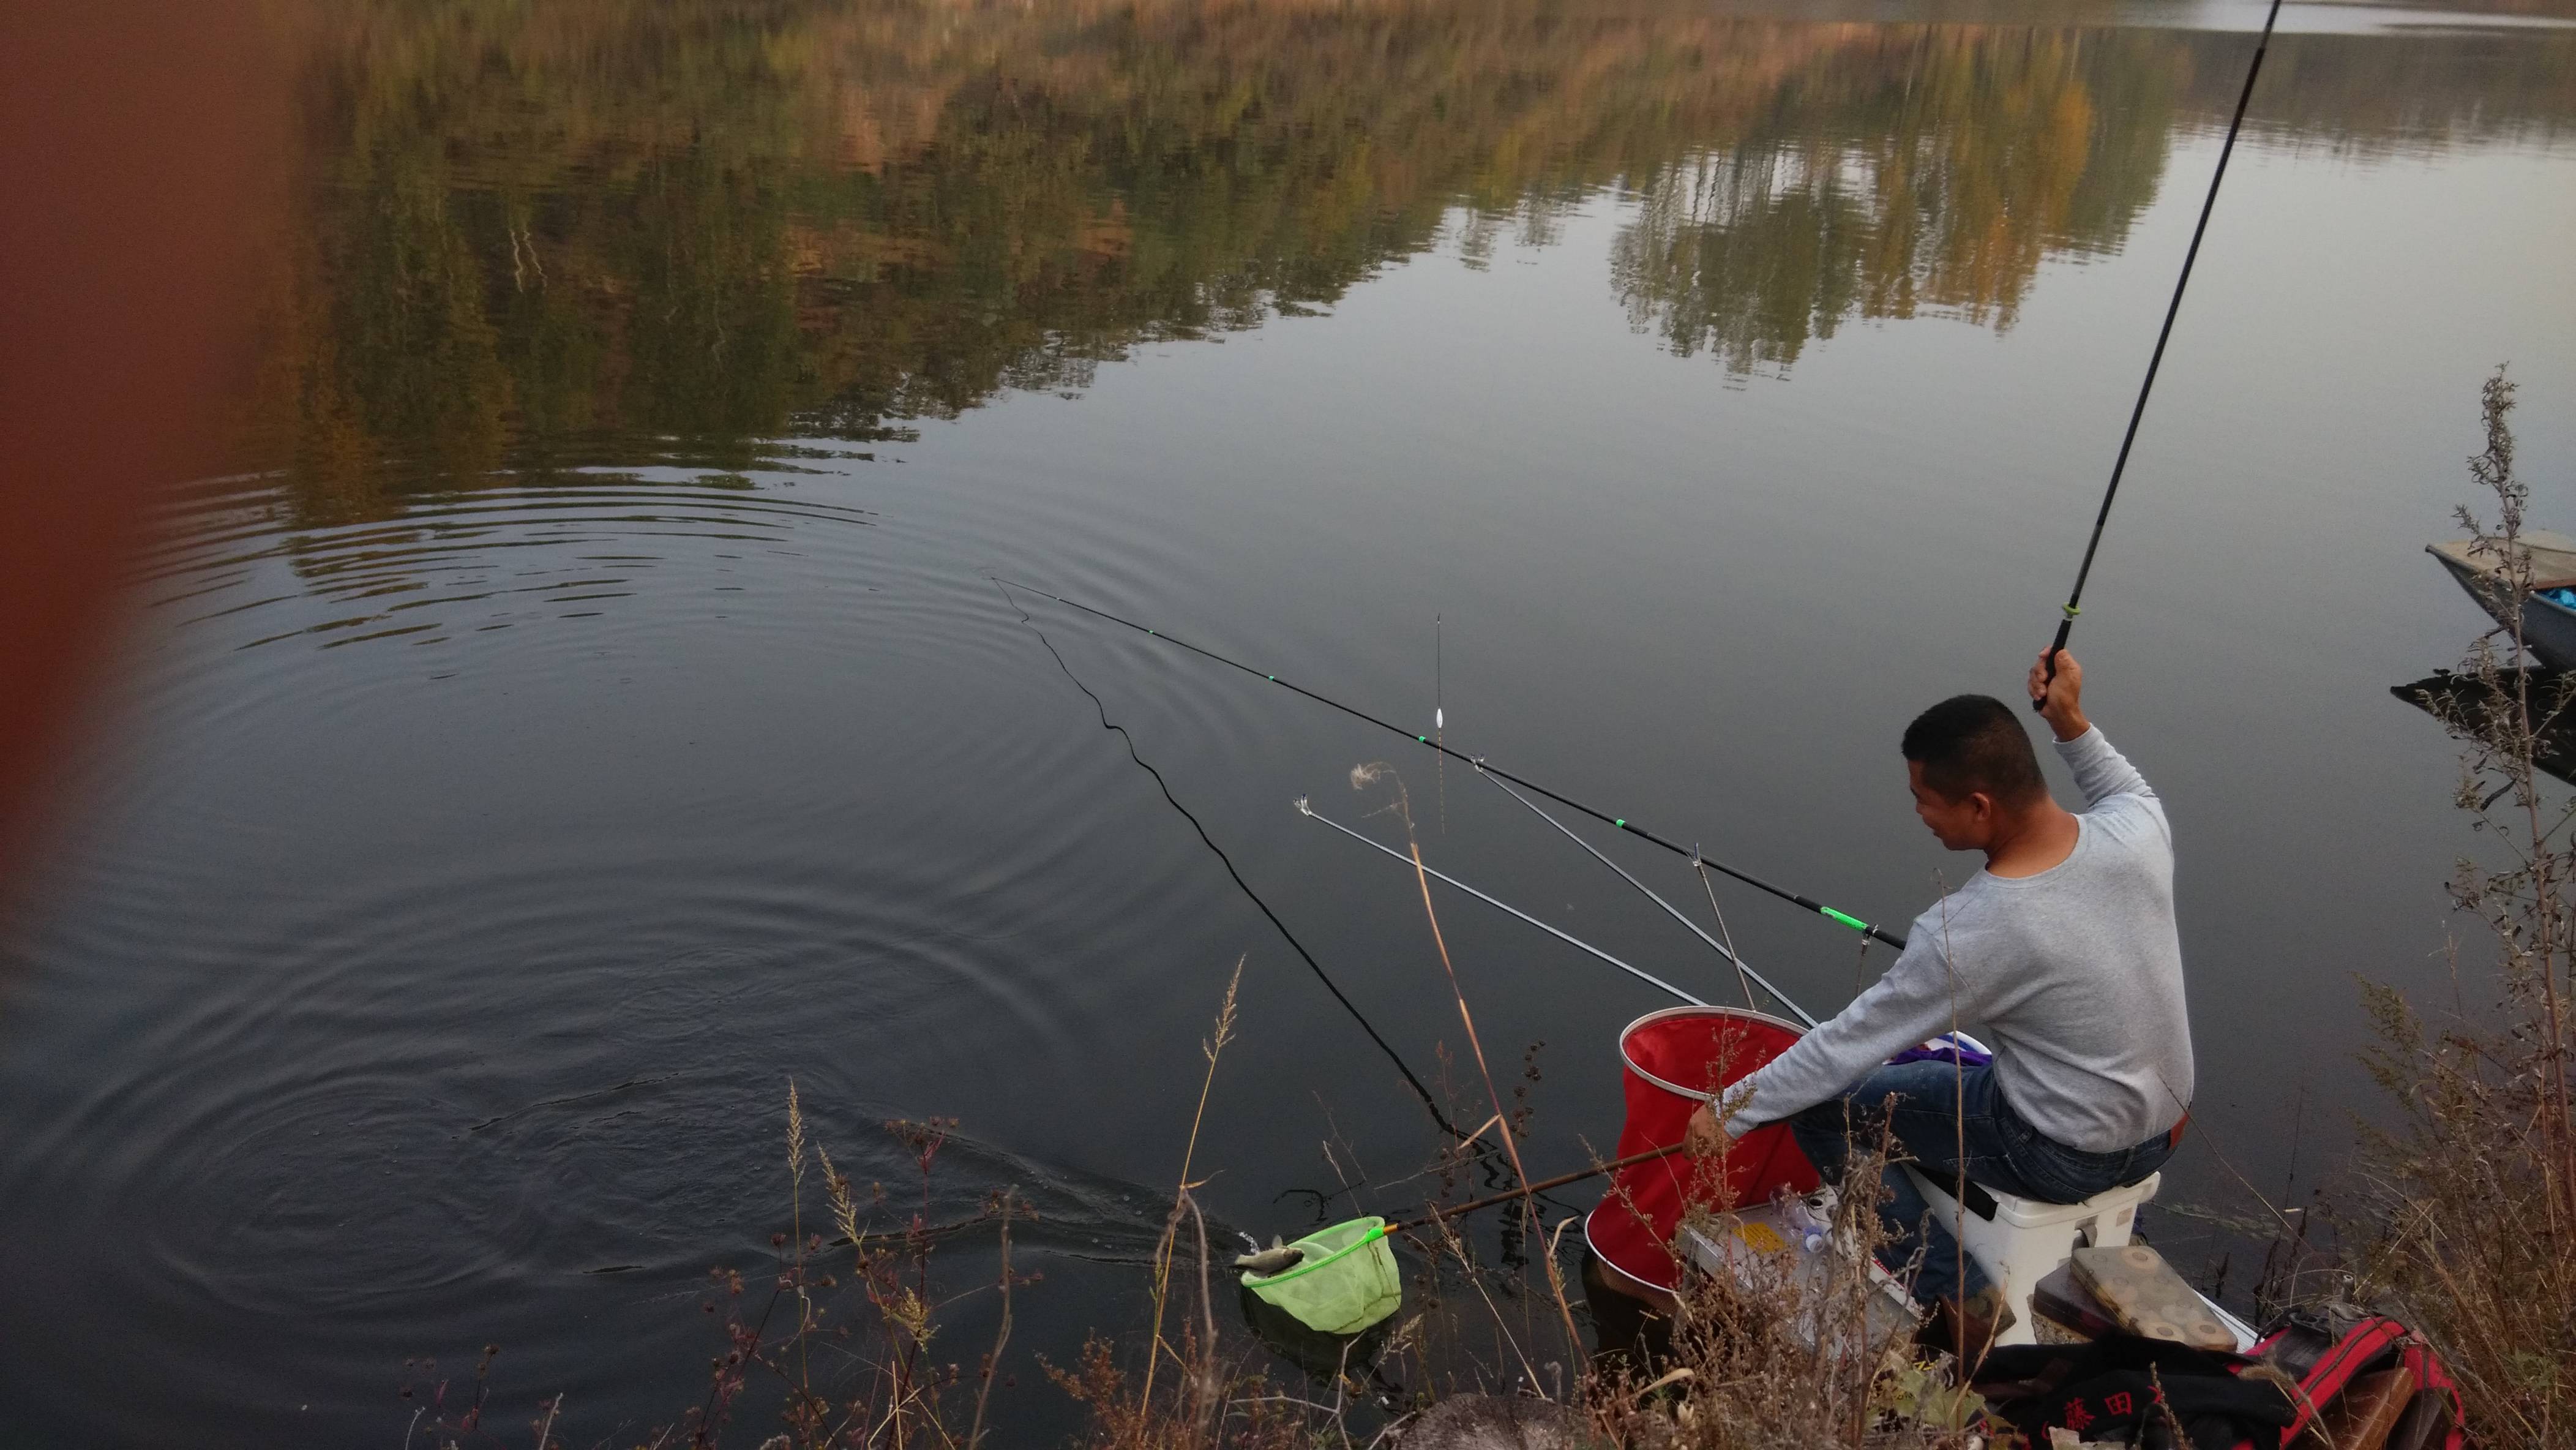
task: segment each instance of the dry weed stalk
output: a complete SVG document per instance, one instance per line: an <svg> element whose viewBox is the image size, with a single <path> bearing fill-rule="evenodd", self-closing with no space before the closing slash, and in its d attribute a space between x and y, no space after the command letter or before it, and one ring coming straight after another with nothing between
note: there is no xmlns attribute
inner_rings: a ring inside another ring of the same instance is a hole
<svg viewBox="0 0 2576 1450"><path fill-rule="evenodd" d="M791 1231L794 1241L801 1246L805 1239L801 1221L802 1189L806 1159L805 1126L796 1082L789 1078L786 1133L791 1177ZM800 1334L798 1342L798 1375L800 1395L810 1400L812 1394L810 1372L804 1337ZM812 1320L812 1306L807 1286L800 1274L796 1287L801 1324Z"/></svg>
<svg viewBox="0 0 2576 1450"><path fill-rule="evenodd" d="M1100 1450L1214 1450L1221 1445L1263 1450L1313 1446L1312 1417L1281 1406L1331 1410L1272 1393L1258 1374L1228 1373L1220 1346L1215 1307L1213 1259L1204 1216L1195 1197L1195 1153L1222 1050L1234 1039L1243 959L1239 957L1202 1053L1206 1066L1173 1201L1156 1248L1152 1320L1144 1379L1132 1393L1109 1340L1094 1333L1071 1368L1046 1365L1047 1376L1086 1409L1092 1421L1086 1443ZM1185 1222L1192 1236L1199 1303L1195 1321L1183 1313L1175 1342L1165 1334L1173 1261ZM1155 1395L1157 1372L1166 1355L1174 1362L1180 1385L1164 1400Z"/></svg>
<svg viewBox="0 0 2576 1450"><path fill-rule="evenodd" d="M1521 1161L1510 1114L1490 1072L1472 1016L1445 942L1428 885L1428 877L1409 807L1409 796L1397 771L1384 762L1355 766L1350 777L1354 790L1363 790L1382 781L1391 782L1393 795L1388 808L1402 821L1434 942L1451 986L1464 1031L1490 1099L1497 1128L1519 1184L1525 1189L1532 1181ZM1561 1270L1552 1255L1542 1255L1546 1277L1561 1318L1568 1355L1577 1359L1583 1354L1583 1340L1575 1325ZM1521 1207L1529 1230L1544 1246L1545 1234L1534 1199L1524 1198Z"/></svg>
<svg viewBox="0 0 2576 1450"><path fill-rule="evenodd" d="M999 1271L997 1286L1000 1302L999 1323L994 1344L983 1365L971 1424L964 1450L979 1450L984 1434L992 1388L1000 1375L1001 1358L1009 1343L1012 1326L1011 1290L1012 1282L1010 1231L1011 1196L1005 1194L1000 1204Z"/></svg>
<svg viewBox="0 0 2576 1450"><path fill-rule="evenodd" d="M2488 1447L2559 1447L2576 1437L2576 1124L2571 1124L2569 996L2576 967L2570 889L2576 866L2568 829L2576 814L2536 768L2544 736L2569 705L2576 681L2533 670L2522 621L2536 582L2522 527L2530 490L2516 475L2509 416L2515 388L2499 367L2481 393L2487 444L2468 466L2498 511L2491 529L2464 506L2456 515L2497 568L2486 593L2506 648L2480 637L2462 668L2470 690L2429 704L2461 748L2459 803L2501 867L2463 858L2449 886L2457 910L2478 922L2493 945L2497 1000L2490 1006L2457 1006L2434 1030L2398 989L2365 982L2362 992L2378 1038L2365 1062L2402 1111L2394 1129L2364 1129L2362 1227L2369 1244L2357 1265L2359 1294L2379 1293L2438 1346L2462 1387L2470 1421ZM2449 948L2454 979L2463 995L2461 944Z"/></svg>
<svg viewBox="0 0 2576 1450"><path fill-rule="evenodd" d="M1206 1068L1185 1151L1174 1201L1156 1249L1150 1351L1141 1397L1150 1404L1160 1359L1168 1350L1162 1331L1165 1315L1171 1262L1185 1206L1196 1212L1189 1192L1198 1185L1191 1179L1196 1147L1220 1054L1233 1038L1241 976L1246 958L1240 957L1234 967L1210 1037L1201 1044Z"/></svg>
<svg viewBox="0 0 2576 1450"><path fill-rule="evenodd" d="M898 1226L877 1230L871 1216L888 1198L876 1184L865 1207L824 1146L810 1137L799 1091L790 1083L788 1113L792 1230L772 1236L778 1264L757 1314L751 1312L741 1271L714 1270L707 1313L722 1312L728 1351L712 1360L709 1388L700 1406L643 1442L642 1447L715 1447L755 1384L777 1398L782 1431L760 1441L765 1450L927 1446L973 1450L986 1424L992 1387L1010 1337L1010 1290L1021 1281L1011 1267L1011 1224L1029 1216L1011 1189L996 1193L972 1220L935 1226L929 1220L933 1163L955 1127L955 1119L891 1120L882 1126L910 1154L921 1179L920 1199ZM967 1433L961 1438L952 1428L960 1414L961 1367L930 1360L939 1313L949 1302L934 1298L930 1261L935 1245L950 1233L987 1221L998 1221L1000 1321L994 1344L983 1359ZM822 1173L828 1210L842 1237L832 1244L802 1230L802 1190L809 1152ZM846 1317L835 1311L835 1293L865 1308ZM848 1261L837 1271L827 1250L847 1248ZM793 1315L793 1324L772 1332L782 1308ZM550 1433L557 1401L544 1424Z"/></svg>

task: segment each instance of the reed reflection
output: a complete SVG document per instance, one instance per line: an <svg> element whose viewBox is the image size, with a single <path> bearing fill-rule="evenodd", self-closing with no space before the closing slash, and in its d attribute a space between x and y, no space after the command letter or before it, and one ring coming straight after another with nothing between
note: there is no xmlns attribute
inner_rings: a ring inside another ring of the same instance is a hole
<svg viewBox="0 0 2576 1450"><path fill-rule="evenodd" d="M783 460L767 439L795 433L877 443L1011 389L1075 391L1138 344L1255 327L1275 313L1327 307L1376 270L1452 238L1472 266L1506 228L1545 243L1563 212L1607 186L1639 199L1610 263L1619 296L1640 328L1738 372L1781 372L1846 319L1944 314L2009 327L2043 259L2115 250L2160 184L2170 132L2207 109L2195 56L2232 38L2152 31L1807 24L1713 17L1693 7L1403 0L1326 10L1299 3L843 11L798 3L600 3L537 10L371 4L335 11L309 37L306 188L269 289L267 386L252 431L253 463L290 466L289 504L304 525L389 517L421 490L663 462L737 473ZM2568 114L2566 69L2518 60L2500 95L2472 51L2391 115L2392 135ZM2388 48L2310 42L2291 63L2319 86L2389 90Z"/></svg>
<svg viewBox="0 0 2576 1450"><path fill-rule="evenodd" d="M2041 262L2051 255L2111 252L2155 195L2185 58L2161 37L2141 32L2098 34L1942 30L1883 34L1876 44L1841 55L1757 131L1720 150L1665 163L1640 178L1641 207L1614 247L1612 275L1633 322L1684 355L1707 350L1733 372L1785 371L1811 338L1830 337L1844 318L1906 318L1933 311L2008 328Z"/></svg>

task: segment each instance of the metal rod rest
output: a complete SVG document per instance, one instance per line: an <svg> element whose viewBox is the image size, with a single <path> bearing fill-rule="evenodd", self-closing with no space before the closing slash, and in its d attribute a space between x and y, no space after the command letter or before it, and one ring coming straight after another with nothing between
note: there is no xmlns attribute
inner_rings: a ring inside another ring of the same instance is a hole
<svg viewBox="0 0 2576 1450"><path fill-rule="evenodd" d="M1686 1004L1705 1007L1709 1003L1484 892L1424 864L1419 868L1427 875L1503 911L1667 993ZM1294 802L1299 812L1399 861L1409 868L1419 864L1412 858L1316 812L1306 797L1300 797Z"/></svg>
<svg viewBox="0 0 2576 1450"><path fill-rule="evenodd" d="M1479 765L1478 772L1555 828L1672 916L1746 977L1753 981L1811 1030L1819 1021L1702 928L1588 841Z"/></svg>

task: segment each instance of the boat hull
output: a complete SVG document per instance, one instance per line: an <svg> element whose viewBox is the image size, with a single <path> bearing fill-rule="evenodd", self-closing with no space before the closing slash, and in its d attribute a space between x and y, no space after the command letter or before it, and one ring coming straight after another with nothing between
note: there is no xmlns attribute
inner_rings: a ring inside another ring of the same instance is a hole
<svg viewBox="0 0 2576 1450"><path fill-rule="evenodd" d="M2522 621L2523 642L2542 665L2559 670L2576 669L2576 610L2536 593L2525 602ZM2510 627L2511 622L2486 590L2487 572L2461 562L2435 550L2430 550L2466 593L2501 626Z"/></svg>

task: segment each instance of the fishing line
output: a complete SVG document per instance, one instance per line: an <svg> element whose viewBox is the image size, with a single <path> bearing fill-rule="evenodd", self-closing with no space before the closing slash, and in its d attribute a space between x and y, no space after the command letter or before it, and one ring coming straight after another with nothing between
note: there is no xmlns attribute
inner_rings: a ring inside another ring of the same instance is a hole
<svg viewBox="0 0 2576 1450"><path fill-rule="evenodd" d="M1886 929L1683 847L1629 820L1592 807L1486 761L1446 747L1445 742L1410 730L1185 640L1033 586L993 578L998 587L1017 588L1164 641L1215 662L1268 681L1337 711L1435 750L1440 757L1458 759L1686 859L1700 862L1724 875L1901 950L1907 941Z"/></svg>
<svg viewBox="0 0 2576 1450"><path fill-rule="evenodd" d="M2240 93L2173 293L2170 300L2071 591L2046 660L2046 681L2055 680L2057 653L2066 647L2074 620L2080 612L2080 600L2127 463L2235 145L2281 8L2281 0L2272 0ZM2043 701L2033 700L2033 710L2041 709Z"/></svg>
<svg viewBox="0 0 2576 1450"><path fill-rule="evenodd" d="M1434 868L1422 867L1423 874L1468 894L1667 993L1687 1005L1706 1007L1709 1003L1617 957L1495 897ZM1315 811L1307 797L1299 797L1294 804L1299 812L1409 866L1418 864L1410 857Z"/></svg>
<svg viewBox="0 0 2576 1450"><path fill-rule="evenodd" d="M1569 828L1496 777L1487 774L1489 780L1571 840L1678 921L1734 967L1747 986L1748 1006L1752 1006L1749 984L1757 983L1810 1029L1816 1026L1818 1021L1768 981L1754 972L1737 954L1704 931L1670 903Z"/></svg>
<svg viewBox="0 0 2576 1450"><path fill-rule="evenodd" d="M1715 896L1713 886L1702 863L1694 858L1693 867L1712 907L1712 912L1720 932L1727 939L1729 959L1737 962L1740 974L1743 970L1740 959L1734 956L1731 941L1731 935ZM1756 1007L1749 978L1742 981L1748 1008Z"/></svg>
<svg viewBox="0 0 2576 1450"><path fill-rule="evenodd" d="M1174 796L1161 772L1139 755L1132 734L1108 718L1102 698L1084 684L1025 610L1019 610L1021 619L1040 640L1066 677L1093 703L1103 729L1119 733L1133 762L1153 777L1166 801L1190 823L1200 840L1214 853L1239 889L1254 904L1331 995L1391 1061L1443 1131L1462 1139L1468 1136L1448 1120L1425 1085L1338 986L1280 918L1244 878L1224 850L1211 837L1200 820Z"/></svg>

